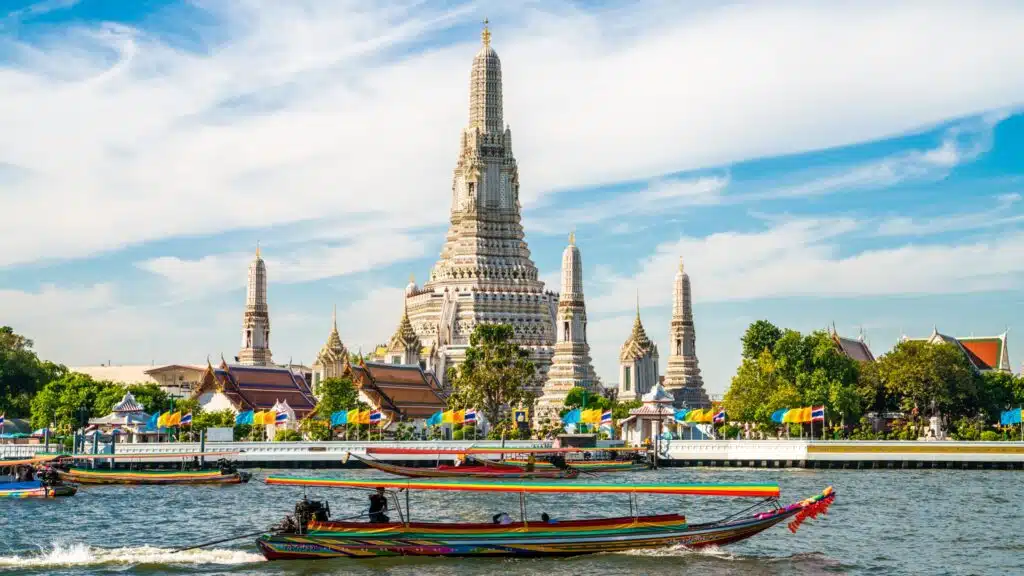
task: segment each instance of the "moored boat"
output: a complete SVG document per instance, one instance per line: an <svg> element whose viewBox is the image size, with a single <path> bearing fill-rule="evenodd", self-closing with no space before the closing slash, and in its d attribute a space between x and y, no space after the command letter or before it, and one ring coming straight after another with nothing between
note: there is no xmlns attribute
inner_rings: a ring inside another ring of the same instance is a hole
<svg viewBox="0 0 1024 576"><path fill-rule="evenodd" d="M276 529L259 537L255 543L268 560L329 558L334 557L359 558L398 556L439 556L524 557L567 556L677 546L696 548L714 545L719 546L743 540L786 520L794 533L804 519L825 513L836 496L831 487L812 497L785 507L778 506L778 485L626 484L540 483L436 480L367 481L268 477L265 483L275 485L388 490L400 521L383 523L330 521L328 506L304 500L296 504L295 516L290 516ZM525 495L536 493L617 493L629 495L631 510L636 511L636 494L692 495L763 498L767 511L743 517L733 515L719 521L691 524L680 514L634 515L623 517L533 522L525 517ZM522 515L518 522L484 523L412 522L407 496L414 490L511 492L520 494ZM405 490L406 505L403 511L397 490Z"/></svg>
<svg viewBox="0 0 1024 576"><path fill-rule="evenodd" d="M517 466L504 466L499 464L465 465L454 466L448 465L439 465L435 467L414 467L394 465L350 454L350 456L372 468L388 473L411 478L481 478L504 479L542 479L575 478L579 472L571 469L563 470L553 467L549 469L529 471Z"/></svg>
<svg viewBox="0 0 1024 576"><path fill-rule="evenodd" d="M77 486L64 483L52 468L45 467L37 478L36 467L44 465L54 457L38 457L29 459L0 461L0 474L7 478L7 472L11 470L10 480L0 480L0 498L50 498L72 496L77 492Z"/></svg>
<svg viewBox="0 0 1024 576"><path fill-rule="evenodd" d="M184 464L181 469L164 470L154 469L108 469L78 468L68 464L69 458L62 458L55 467L57 473L62 480L91 485L194 485L217 484L238 484L248 482L252 475L248 472L238 470L234 463L224 459L219 459L213 469L203 469L197 465L193 465L193 469L187 469ZM166 455L149 454L145 455L129 455L90 455L90 459L134 459L166 457ZM175 454L174 457L194 457L197 464L199 455L206 456L225 453L207 453L203 454Z"/></svg>

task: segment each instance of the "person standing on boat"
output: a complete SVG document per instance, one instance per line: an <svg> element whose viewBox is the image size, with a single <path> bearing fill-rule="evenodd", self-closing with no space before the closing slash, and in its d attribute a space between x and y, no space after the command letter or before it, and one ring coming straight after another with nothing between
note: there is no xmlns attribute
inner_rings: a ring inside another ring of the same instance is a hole
<svg viewBox="0 0 1024 576"><path fill-rule="evenodd" d="M387 502L384 489L383 487L378 487L375 493L369 494L369 499L370 503L368 513L370 523L387 523L391 519L384 513L387 509Z"/></svg>
<svg viewBox="0 0 1024 576"><path fill-rule="evenodd" d="M536 459L535 454L531 452L528 456L528 459L525 470L528 472L533 472L535 469Z"/></svg>

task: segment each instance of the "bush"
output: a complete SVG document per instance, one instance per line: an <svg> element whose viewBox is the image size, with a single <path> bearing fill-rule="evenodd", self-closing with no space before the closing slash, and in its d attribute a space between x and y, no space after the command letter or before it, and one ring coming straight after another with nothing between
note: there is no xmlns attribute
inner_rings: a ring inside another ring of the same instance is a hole
<svg viewBox="0 0 1024 576"><path fill-rule="evenodd" d="M980 436L980 440L985 441L996 441L1000 440L999 434L994 431L989 430L982 432Z"/></svg>
<svg viewBox="0 0 1024 576"><path fill-rule="evenodd" d="M717 429L717 433L719 438L726 439L735 439L740 430L737 426L726 424L721 426Z"/></svg>
<svg viewBox="0 0 1024 576"><path fill-rule="evenodd" d="M274 438L274 442L290 442L299 441L302 439L300 433L297 431L289 429L283 429L277 431Z"/></svg>

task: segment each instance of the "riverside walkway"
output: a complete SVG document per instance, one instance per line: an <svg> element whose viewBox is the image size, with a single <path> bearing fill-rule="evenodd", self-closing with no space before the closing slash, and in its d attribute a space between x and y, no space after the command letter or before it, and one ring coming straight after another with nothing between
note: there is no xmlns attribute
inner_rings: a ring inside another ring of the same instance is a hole
<svg viewBox="0 0 1024 576"><path fill-rule="evenodd" d="M886 441L814 441L793 439L789 440L672 440L659 443L658 465L662 466L840 468L881 468L1024 469L1024 442ZM343 462L348 451L363 456L370 447L393 447L448 450L471 448L508 448L511 453L518 448L547 448L551 443L537 441L468 441L392 442L358 441L332 441L328 442L208 442L204 448L208 451L240 451L231 458L246 468L318 468L361 467L356 461ZM134 461L161 466L172 466L182 461L178 455L200 451L199 443L116 444L116 454L159 454L155 457ZM400 454L387 456L386 461L413 465L452 461L453 455ZM0 458L28 457L43 451L42 445L8 445L0 445ZM601 441L598 447L621 446L621 441Z"/></svg>

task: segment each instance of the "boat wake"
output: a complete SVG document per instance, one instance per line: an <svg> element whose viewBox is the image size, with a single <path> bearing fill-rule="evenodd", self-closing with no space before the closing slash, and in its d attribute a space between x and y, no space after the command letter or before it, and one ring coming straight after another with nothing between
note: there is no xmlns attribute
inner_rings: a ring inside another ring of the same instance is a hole
<svg viewBox="0 0 1024 576"><path fill-rule="evenodd" d="M246 564L266 561L262 555L242 550L222 549L200 549L176 553L169 549L147 546L116 548L107 548L93 547L80 543L68 544L54 543L50 549L41 549L39 553L9 556L0 556L0 573L13 569L43 569L53 567L117 565L194 565L203 564L226 565Z"/></svg>
<svg viewBox="0 0 1024 576"><path fill-rule="evenodd" d="M693 555L712 557L725 560L731 560L737 558L737 556L716 546L708 546L700 548L688 548L684 546L672 546L672 547L652 549L641 549L616 552L616 554L635 556L660 557L671 556L695 556Z"/></svg>

